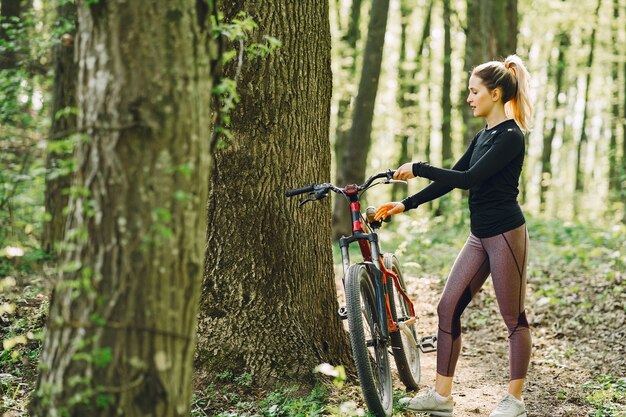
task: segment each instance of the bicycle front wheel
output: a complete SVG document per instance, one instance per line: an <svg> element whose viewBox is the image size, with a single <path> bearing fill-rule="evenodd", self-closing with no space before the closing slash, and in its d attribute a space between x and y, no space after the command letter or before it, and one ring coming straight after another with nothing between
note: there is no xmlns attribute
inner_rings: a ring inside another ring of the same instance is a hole
<svg viewBox="0 0 626 417"><path fill-rule="evenodd" d="M417 390L420 379L420 362L416 324L405 327L405 330L399 330L390 334L393 354L399 376L401 380L408 390ZM390 300L390 305L393 319L397 324L407 320L410 316L410 308L408 303L397 290L392 277L388 277L387 282L387 290ZM406 287L400 267L398 259L392 254L385 254L383 258L385 269L397 275L399 283L401 289L406 293Z"/></svg>
<svg viewBox="0 0 626 417"><path fill-rule="evenodd" d="M351 344L357 372L365 401L370 412L380 417L391 416L393 401L392 382L387 348L389 341L383 339L383 327L387 323L380 323L374 287L366 267L361 264L350 265L346 275L346 303Z"/></svg>

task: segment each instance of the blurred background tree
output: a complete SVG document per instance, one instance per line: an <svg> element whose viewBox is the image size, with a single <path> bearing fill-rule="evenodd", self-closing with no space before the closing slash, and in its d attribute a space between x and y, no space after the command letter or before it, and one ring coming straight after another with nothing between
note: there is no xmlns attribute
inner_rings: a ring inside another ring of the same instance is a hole
<svg viewBox="0 0 626 417"><path fill-rule="evenodd" d="M626 4L619 0L609 1L585 0L580 2L515 0L503 1L451 1L408 0L390 3L381 72L371 130L371 149L368 155L367 172L394 167L409 160L428 160L437 165L447 166L463 152L469 140L482 126L483 120L471 118L466 102L468 74L475 65L516 53L525 61L532 77L532 91L535 107L532 131L527 135L527 158L521 186L521 201L526 212L564 220L591 220L624 221L625 187L624 125L626 46ZM332 26L335 41L333 123L339 128L331 131L331 143L342 143L341 126L347 125L345 107L349 97L356 101L358 77L353 68L344 65L346 53L345 34L355 2L346 1L330 2L336 9ZM379 203L386 199L398 200L427 184L419 179L411 185L410 191L394 189L392 196L378 193L372 202ZM349 154L361 155L363 147L342 147L345 153L335 155L337 161L345 160ZM364 39L368 27L361 21L359 35L349 39ZM450 199L459 202L462 197L453 193ZM359 2L361 7L367 7L368 2ZM441 213L434 204L435 215Z"/></svg>

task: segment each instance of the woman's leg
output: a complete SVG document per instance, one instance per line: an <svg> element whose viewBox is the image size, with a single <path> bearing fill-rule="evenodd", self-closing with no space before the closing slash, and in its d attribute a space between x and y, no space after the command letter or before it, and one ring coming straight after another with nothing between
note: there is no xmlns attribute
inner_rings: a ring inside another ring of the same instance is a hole
<svg viewBox="0 0 626 417"><path fill-rule="evenodd" d="M450 395L452 384L452 379L461 348L461 315L472 298L484 283L489 273L489 260L480 240L471 234L453 265L437 309L439 320L437 355L437 378L435 389L439 394L446 397Z"/></svg>
<svg viewBox="0 0 626 417"><path fill-rule="evenodd" d="M526 270L528 254L528 238L526 226L524 225L511 231L489 238L481 240L489 256L492 277L497 300L500 311L508 329L509 337L509 353L510 377L509 392L520 400L525 376L527 372L531 353L531 337L524 307L526 283Z"/></svg>

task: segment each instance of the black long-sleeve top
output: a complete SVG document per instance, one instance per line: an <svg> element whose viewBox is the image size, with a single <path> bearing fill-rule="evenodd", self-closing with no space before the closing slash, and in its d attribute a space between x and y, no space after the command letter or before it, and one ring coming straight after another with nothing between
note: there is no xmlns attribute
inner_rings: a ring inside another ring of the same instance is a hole
<svg viewBox="0 0 626 417"><path fill-rule="evenodd" d="M525 154L524 135L514 120L507 120L489 129L485 128L477 134L464 154L451 169L437 168L422 162L413 164L414 175L430 179L434 182L419 192L402 201L406 211L442 196L455 188L469 189L469 203L472 234L480 238L490 237L511 230L524 224L525 220L517 199L519 192L518 186Z"/></svg>

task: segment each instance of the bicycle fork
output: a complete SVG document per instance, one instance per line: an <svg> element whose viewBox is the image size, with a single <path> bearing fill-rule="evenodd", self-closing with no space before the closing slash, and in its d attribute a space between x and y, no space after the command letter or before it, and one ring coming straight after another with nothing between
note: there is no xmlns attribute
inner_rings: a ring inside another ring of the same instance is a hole
<svg viewBox="0 0 626 417"><path fill-rule="evenodd" d="M366 267L374 285L376 298L377 311L379 323L383 323L381 327L381 338L383 342L388 341L391 324L394 332L396 327L388 313L390 311L388 295L384 286L384 275L381 271L380 258L378 247L378 236L374 233L367 234L357 230L352 236L340 238L339 243L341 249L342 261L344 272L342 280L344 280L350 266L349 245L358 240L365 262L362 262ZM347 318L347 312L343 306L339 310L339 314L342 319Z"/></svg>

